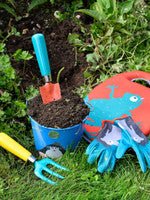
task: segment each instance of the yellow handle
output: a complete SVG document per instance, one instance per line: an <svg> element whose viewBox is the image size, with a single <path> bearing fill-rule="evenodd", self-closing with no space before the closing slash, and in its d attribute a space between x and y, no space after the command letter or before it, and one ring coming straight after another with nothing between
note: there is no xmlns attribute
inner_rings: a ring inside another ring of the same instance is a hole
<svg viewBox="0 0 150 200"><path fill-rule="evenodd" d="M18 143L13 139L6 134L2 132L0 132L0 146L2 146L2 147L15 155L25 161L27 161L30 156L31 156L31 153Z"/></svg>

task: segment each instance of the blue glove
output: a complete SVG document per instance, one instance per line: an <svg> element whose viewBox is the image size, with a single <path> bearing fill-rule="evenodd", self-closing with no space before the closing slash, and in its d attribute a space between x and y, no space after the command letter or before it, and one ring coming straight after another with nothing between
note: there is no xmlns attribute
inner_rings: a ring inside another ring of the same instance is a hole
<svg viewBox="0 0 150 200"><path fill-rule="evenodd" d="M122 129L122 137L119 143L119 145L116 152L116 158L122 158L128 148L132 148L135 152L137 156L140 166L143 172L146 172L147 167L150 168L150 142L147 138L142 132L132 119L131 117L127 117L122 119L116 120L114 124L118 126L118 127Z"/></svg>
<svg viewBox="0 0 150 200"><path fill-rule="evenodd" d="M100 131L99 135L90 143L86 150L86 154L88 155L88 163L92 164L96 161L98 161L98 170L101 174L102 173L106 171L112 171L115 165L116 159L115 155L116 153L117 148L119 144L119 140L121 139L121 132L122 130L116 126L115 126L108 122L105 122L104 128Z"/></svg>

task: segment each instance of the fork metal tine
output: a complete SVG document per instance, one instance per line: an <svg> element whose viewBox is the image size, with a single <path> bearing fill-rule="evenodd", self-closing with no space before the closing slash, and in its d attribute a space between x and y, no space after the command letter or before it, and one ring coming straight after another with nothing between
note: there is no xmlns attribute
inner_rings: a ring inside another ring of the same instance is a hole
<svg viewBox="0 0 150 200"><path fill-rule="evenodd" d="M53 176L57 177L61 179L64 179L64 177L57 173L46 167L45 167L42 169Z"/></svg>
<svg viewBox="0 0 150 200"><path fill-rule="evenodd" d="M48 183L52 185L56 185L57 183L46 177L39 171L35 169L34 172L37 177Z"/></svg>
<svg viewBox="0 0 150 200"><path fill-rule="evenodd" d="M54 166L59 169L67 171L68 171L70 170L65 167L60 165L51 159L49 158L44 158L48 160L44 160L48 163L46 164L50 164Z"/></svg>
<svg viewBox="0 0 150 200"><path fill-rule="evenodd" d="M46 166L50 164L55 167L62 170L67 170L68 172L68 169L60 165L52 160L48 158L45 158L41 160L36 160L34 163L35 169L34 171L35 175L44 181L50 184L53 184L51 185L57 184L57 183L51 180L42 174L43 170L44 171L51 175L61 179L64 179L64 176L61 175L56 172L55 172Z"/></svg>

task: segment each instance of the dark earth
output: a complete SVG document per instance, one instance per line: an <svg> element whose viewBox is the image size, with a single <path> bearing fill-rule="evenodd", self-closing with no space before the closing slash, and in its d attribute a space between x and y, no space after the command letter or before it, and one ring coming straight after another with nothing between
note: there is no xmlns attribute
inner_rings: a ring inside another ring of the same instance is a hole
<svg viewBox="0 0 150 200"><path fill-rule="evenodd" d="M31 14L26 14L26 6L25 1L20 1L22 5L18 9L18 14L22 16L22 19L17 22L13 19L7 14L7 16L4 10L0 12L1 18L0 29L2 29L5 34L10 31L10 27L14 26L21 34L21 36L12 36L8 38L7 43L7 49L8 53L13 54L17 49L21 49L29 51L33 55L33 59L26 61L26 64L16 61L12 59L12 65L21 79L21 90L24 96L26 90L28 86L32 85L37 88L44 84L42 77L40 73L33 49L32 45L31 40L32 35L36 33L43 33L45 37L49 56L51 65L52 77L54 82L56 81L57 73L63 66L64 68L60 78L60 85L63 92L63 98L60 100L47 105L43 105L40 97L39 96L33 99L29 104L29 114L36 120L43 125L47 126L56 127L66 127L71 126L78 123L82 121L89 112L88 108L84 105L83 100L72 92L76 88L83 84L84 80L83 75L83 71L86 69L87 65L84 54L83 53L77 54L75 48L69 44L67 40L69 33L80 33L80 28L71 20L65 20L62 22L58 22L50 10L50 4L42 6L36 10L31 12ZM7 27L7 30L3 30L4 27ZM47 8L49 5L49 11ZM55 10L58 8L52 8Z"/></svg>
<svg viewBox="0 0 150 200"><path fill-rule="evenodd" d="M40 124L46 126L46 127L61 128L65 128L81 123L84 118L88 115L89 111L88 107L84 104L83 99L82 99L77 95L72 92L73 91L64 90L62 94L62 98L59 100L49 103L45 105L42 102L41 96L37 96L33 99L29 101L28 102L28 114Z"/></svg>

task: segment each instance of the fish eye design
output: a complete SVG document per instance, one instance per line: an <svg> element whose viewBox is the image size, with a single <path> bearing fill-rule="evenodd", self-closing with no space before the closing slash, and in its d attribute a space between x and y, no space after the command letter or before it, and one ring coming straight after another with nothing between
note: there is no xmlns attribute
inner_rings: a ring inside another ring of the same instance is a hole
<svg viewBox="0 0 150 200"><path fill-rule="evenodd" d="M109 139L108 144L112 145L114 143L112 142L114 141L110 140Z"/></svg>
<svg viewBox="0 0 150 200"><path fill-rule="evenodd" d="M136 137L133 138L133 139L138 142L138 138Z"/></svg>
<svg viewBox="0 0 150 200"><path fill-rule="evenodd" d="M138 100L138 97L136 96L131 96L130 99L130 101L135 102L139 101Z"/></svg>

